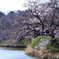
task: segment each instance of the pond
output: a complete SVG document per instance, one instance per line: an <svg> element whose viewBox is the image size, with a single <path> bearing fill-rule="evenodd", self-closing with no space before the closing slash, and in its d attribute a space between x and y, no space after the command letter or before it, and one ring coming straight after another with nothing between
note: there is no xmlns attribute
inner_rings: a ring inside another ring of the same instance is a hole
<svg viewBox="0 0 59 59"><path fill-rule="evenodd" d="M37 58L28 56L28 54L27 56L23 50L20 50L16 49L16 51L13 47L12 49L10 48L0 47L0 59L39 59Z"/></svg>

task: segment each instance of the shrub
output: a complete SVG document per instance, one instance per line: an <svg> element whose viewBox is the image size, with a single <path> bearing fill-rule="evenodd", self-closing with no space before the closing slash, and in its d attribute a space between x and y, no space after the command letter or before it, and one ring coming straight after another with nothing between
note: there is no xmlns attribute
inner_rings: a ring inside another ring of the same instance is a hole
<svg viewBox="0 0 59 59"><path fill-rule="evenodd" d="M29 44L31 42L28 40L23 40L19 41L17 45L24 45L22 46Z"/></svg>
<svg viewBox="0 0 59 59"><path fill-rule="evenodd" d="M51 40L53 39L49 36L39 36L35 38L34 38L31 44L32 48L33 48L39 45L41 37L42 38L46 38L50 40Z"/></svg>
<svg viewBox="0 0 59 59"><path fill-rule="evenodd" d="M8 41L2 41L1 43L0 41L0 46L7 46L8 45Z"/></svg>
<svg viewBox="0 0 59 59"><path fill-rule="evenodd" d="M59 48L55 47L54 48L51 44L53 43L51 42L46 45L46 50L47 48L50 52L54 53L58 53L59 52Z"/></svg>
<svg viewBox="0 0 59 59"><path fill-rule="evenodd" d="M54 53L59 53L59 48L54 48L50 51Z"/></svg>
<svg viewBox="0 0 59 59"><path fill-rule="evenodd" d="M40 41L40 39L45 38L49 39L50 41L44 48L50 51L51 52L55 53L59 53L59 47L54 47L56 46L51 44L53 44L52 40L54 40L49 36L39 36L35 38L34 38L31 44L31 47L34 48L39 45ZM57 40L59 45L59 38Z"/></svg>
<svg viewBox="0 0 59 59"><path fill-rule="evenodd" d="M57 38L58 43L59 45L59 38Z"/></svg>
<svg viewBox="0 0 59 59"><path fill-rule="evenodd" d="M51 42L46 45L46 49L47 49L51 52L55 53L59 53L59 47L57 46L56 48L55 45L56 45L55 42L53 46L52 44L54 43ZM55 39L58 41L58 46L59 44L59 39Z"/></svg>

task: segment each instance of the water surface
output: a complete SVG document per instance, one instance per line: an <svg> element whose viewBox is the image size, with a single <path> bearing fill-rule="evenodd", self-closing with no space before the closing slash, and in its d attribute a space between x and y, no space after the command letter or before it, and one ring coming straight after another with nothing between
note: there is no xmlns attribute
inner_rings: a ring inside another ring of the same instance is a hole
<svg viewBox="0 0 59 59"><path fill-rule="evenodd" d="M39 59L37 58L28 56L28 54L27 56L23 50L17 50L9 49L4 47L0 47L0 59Z"/></svg>

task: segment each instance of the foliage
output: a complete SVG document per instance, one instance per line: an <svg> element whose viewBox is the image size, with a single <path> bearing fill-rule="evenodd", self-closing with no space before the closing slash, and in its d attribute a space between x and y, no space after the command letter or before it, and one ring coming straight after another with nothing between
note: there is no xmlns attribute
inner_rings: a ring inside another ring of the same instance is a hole
<svg viewBox="0 0 59 59"><path fill-rule="evenodd" d="M51 44L53 43L49 42L51 43L47 44L46 49L48 49L50 52L57 53L59 52L59 48L55 47L54 48Z"/></svg>
<svg viewBox="0 0 59 59"><path fill-rule="evenodd" d="M50 40L51 40L53 39L49 36L39 36L35 38L34 38L31 44L32 48L33 48L39 44L40 42L41 37L42 38L46 38Z"/></svg>
<svg viewBox="0 0 59 59"><path fill-rule="evenodd" d="M53 48L51 52L58 53L59 53L59 48Z"/></svg>
<svg viewBox="0 0 59 59"><path fill-rule="evenodd" d="M0 41L0 46L7 46L8 45L8 41L2 41L1 43Z"/></svg>
<svg viewBox="0 0 59 59"><path fill-rule="evenodd" d="M59 38L57 38L58 43L59 45Z"/></svg>
<svg viewBox="0 0 59 59"><path fill-rule="evenodd" d="M26 46L28 44L32 43L29 40L21 40L21 41L19 41L18 42L16 41L15 43L14 41L11 42L6 40L6 41L2 41L2 42L0 42L0 46L13 46L14 44L15 46ZM17 44L16 43L17 43ZM15 44L16 44L16 45Z"/></svg>
<svg viewBox="0 0 59 59"><path fill-rule="evenodd" d="M46 49L47 49L51 50L52 48L52 43L50 41L50 43L46 45Z"/></svg>
<svg viewBox="0 0 59 59"><path fill-rule="evenodd" d="M17 45L24 45L22 46L29 44L31 42L28 40L23 40L19 41Z"/></svg>
<svg viewBox="0 0 59 59"><path fill-rule="evenodd" d="M50 40L50 41L44 48L49 50L50 52L54 53L58 53L59 52L59 48L58 47L54 47L56 46L51 44L53 44L52 40L54 40L49 36L39 36L35 38L34 38L31 44L32 48L33 48L39 45L41 37L42 38L46 38ZM57 39L58 43L59 45L59 39Z"/></svg>
<svg viewBox="0 0 59 59"><path fill-rule="evenodd" d="M59 53L59 47L57 46L56 48L55 45L51 45L54 43L51 42L46 45L46 49L47 49L51 52L55 53ZM59 45L59 39L56 39L58 42Z"/></svg>

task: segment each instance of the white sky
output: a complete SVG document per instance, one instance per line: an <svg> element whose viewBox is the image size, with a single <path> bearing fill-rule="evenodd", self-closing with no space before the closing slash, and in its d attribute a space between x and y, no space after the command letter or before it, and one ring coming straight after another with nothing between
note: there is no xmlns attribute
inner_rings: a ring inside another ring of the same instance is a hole
<svg viewBox="0 0 59 59"><path fill-rule="evenodd" d="M9 12L9 11L18 10L25 10L25 7L22 5L27 1L25 0L0 0L0 11L4 12L5 14ZM43 1L45 0L41 0Z"/></svg>
<svg viewBox="0 0 59 59"><path fill-rule="evenodd" d="M24 4L26 0L0 0L0 11L6 12L5 11L18 10L25 10L25 7L22 5Z"/></svg>

